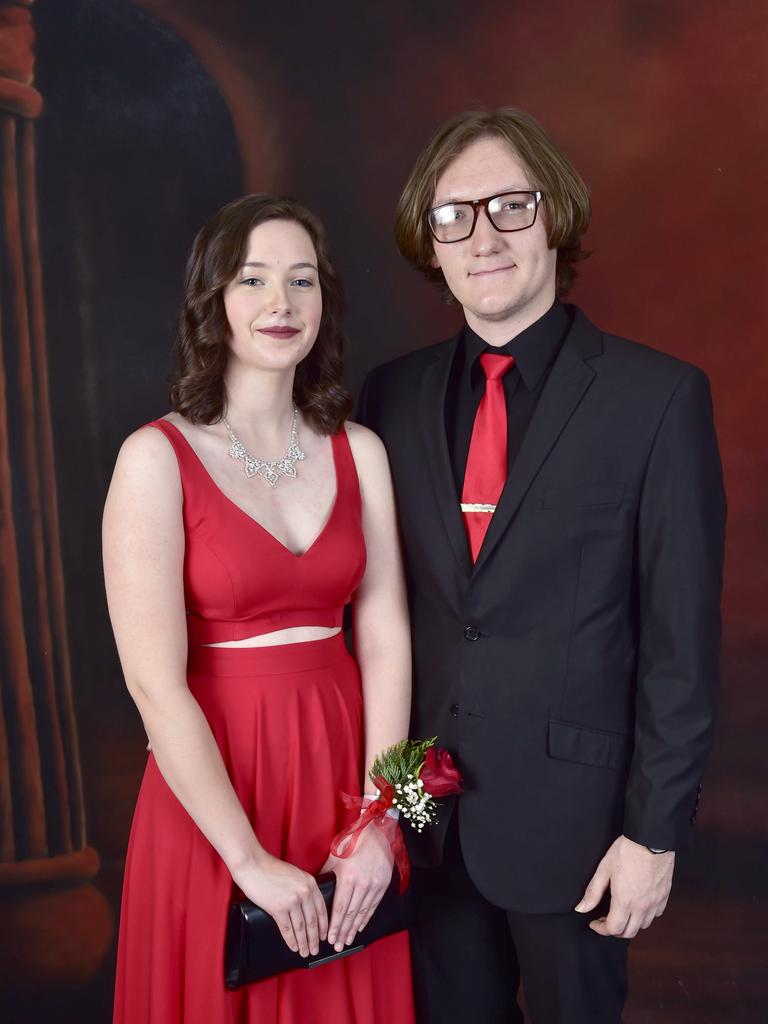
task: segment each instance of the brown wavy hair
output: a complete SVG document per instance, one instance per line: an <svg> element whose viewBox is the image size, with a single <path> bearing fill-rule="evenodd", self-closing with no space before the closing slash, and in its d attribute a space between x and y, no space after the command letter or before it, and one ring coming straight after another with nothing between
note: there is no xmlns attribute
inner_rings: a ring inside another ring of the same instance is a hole
<svg viewBox="0 0 768 1024"><path fill-rule="evenodd" d="M590 255L581 248L581 239L590 222L591 208L587 186L567 157L558 149L539 124L529 115L513 108L501 108L491 111L462 113L439 127L419 157L403 190L396 212L395 233L398 246L403 256L430 280L446 284L441 270L432 265L434 256L433 239L426 220L434 199L438 179L447 166L472 143L483 137L498 137L507 143L529 172L532 186L543 193L542 206L546 221L549 247L557 249L556 284L558 295L563 296L570 290L576 276L575 264Z"/></svg>
<svg viewBox="0 0 768 1024"><path fill-rule="evenodd" d="M179 312L174 349L174 368L169 378L171 408L195 423L209 424L220 420L225 411L224 375L228 360L230 327L225 310L223 292L244 262L250 231L259 224L278 218L296 222L308 232L316 251L322 300L322 313L316 341L307 356L296 366L293 399L313 428L320 434L336 434L352 410L352 396L343 383L343 329L344 296L341 280L330 258L325 230L318 218L294 199L266 194L251 194L228 203L204 225L195 238L187 263L183 302Z"/></svg>

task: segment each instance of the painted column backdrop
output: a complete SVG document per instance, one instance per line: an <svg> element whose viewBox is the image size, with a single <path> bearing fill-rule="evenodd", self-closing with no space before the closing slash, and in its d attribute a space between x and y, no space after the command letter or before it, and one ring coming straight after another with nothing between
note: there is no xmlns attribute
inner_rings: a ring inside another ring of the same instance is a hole
<svg viewBox="0 0 768 1024"><path fill-rule="evenodd" d="M458 313L401 261L392 237L393 208L414 158L438 122L463 109L515 105L533 113L573 159L593 191L594 220L573 299L601 326L697 363L710 375L730 503L721 715L693 850L681 858L667 914L634 942L627 1024L757 1024L768 1017L768 885L763 740L768 729L766 591L768 488L764 453L768 380L764 290L768 6L761 0L568 0L266 5L250 0L0 0L0 695L0 1017L9 1024L106 1024L110 1019L115 936L122 869L132 810L146 756L142 724L123 684L107 616L101 571L100 517L117 449L127 433L167 411L165 380L185 258L196 230L222 203L248 190L293 193L324 217L348 293L348 378L354 388L374 364L453 333Z"/></svg>

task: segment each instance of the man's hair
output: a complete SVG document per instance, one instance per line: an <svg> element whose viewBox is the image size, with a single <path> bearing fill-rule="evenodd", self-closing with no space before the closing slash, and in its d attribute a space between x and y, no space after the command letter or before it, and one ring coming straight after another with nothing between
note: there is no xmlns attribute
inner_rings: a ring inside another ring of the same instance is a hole
<svg viewBox="0 0 768 1024"><path fill-rule="evenodd" d="M492 111L463 113L443 124L435 133L418 159L403 190L396 212L395 233L398 246L403 256L430 280L444 283L442 271L432 265L434 255L433 238L427 222L428 213L433 204L438 179L447 166L471 144L482 138L499 138L506 142L528 171L532 188L542 192L542 212L545 217L549 247L557 249L556 287L558 295L563 296L570 290L576 275L575 264L589 255L581 247L581 239L589 224L591 211L588 189L575 168L530 115L512 108L502 108Z"/></svg>
<svg viewBox="0 0 768 1024"><path fill-rule="evenodd" d="M198 233L188 259L182 307L179 314L174 352L174 367L170 380L170 407L192 421L208 424L219 420L225 412L224 374L230 354L229 339L231 331L224 305L224 290L242 266L252 228L273 219L298 223L309 234L317 256L322 312L317 338L311 350L296 367L292 398L315 430L324 435L337 432L352 409L352 399L343 382L343 342L342 319L344 307L342 284L330 257L324 226L313 213L292 198L252 193L225 205Z"/></svg>

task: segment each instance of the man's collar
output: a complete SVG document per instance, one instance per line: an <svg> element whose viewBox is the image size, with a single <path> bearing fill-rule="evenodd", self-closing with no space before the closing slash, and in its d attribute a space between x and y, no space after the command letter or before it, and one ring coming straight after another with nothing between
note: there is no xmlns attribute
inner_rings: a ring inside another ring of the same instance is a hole
<svg viewBox="0 0 768 1024"><path fill-rule="evenodd" d="M534 390L553 361L571 324L571 318L562 303L557 298L547 312L508 343L500 347L489 345L465 324L463 335L465 367L469 374L478 357L486 351L514 356L522 379L528 391Z"/></svg>

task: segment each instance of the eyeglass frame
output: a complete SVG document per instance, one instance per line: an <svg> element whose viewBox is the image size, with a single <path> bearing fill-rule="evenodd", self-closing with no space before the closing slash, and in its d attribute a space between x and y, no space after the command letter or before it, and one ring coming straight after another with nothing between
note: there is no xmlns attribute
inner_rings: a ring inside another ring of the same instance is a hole
<svg viewBox="0 0 768 1024"><path fill-rule="evenodd" d="M541 190L510 190L495 194L488 197L474 200L458 200L439 204L427 211L427 223L434 240L440 244L452 244L469 239L473 235L477 222L480 208L484 209L489 222L494 229L501 233L509 233L529 229L535 224L539 205L544 194ZM530 224L520 228L497 228L487 207L490 202L503 196L520 194L533 195L535 203L534 215ZM443 207L453 205L470 205L473 209L473 222L468 234L460 238L449 240L445 240L438 238L432 225L431 218L432 213Z"/></svg>

